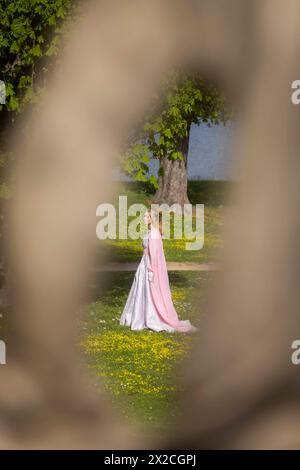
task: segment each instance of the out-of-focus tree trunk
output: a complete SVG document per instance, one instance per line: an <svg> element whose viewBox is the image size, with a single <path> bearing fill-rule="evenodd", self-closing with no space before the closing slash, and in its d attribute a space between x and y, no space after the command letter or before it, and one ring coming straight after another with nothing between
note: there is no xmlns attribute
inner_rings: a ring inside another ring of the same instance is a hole
<svg viewBox="0 0 300 470"><path fill-rule="evenodd" d="M238 192L228 213L224 263L225 269L213 291L201 329L195 339L192 355L186 363L182 407L184 412L164 441L157 433L148 448L217 448L300 447L299 420L300 373L290 360L292 341L300 337L299 310L299 285L300 259L298 254L300 189L299 182L299 109L290 103L290 84L299 74L299 39L300 5L298 0L228 1L150 1L117 0L97 2L72 39L66 60L55 80L37 120L33 121L29 140L21 139L17 148L20 161L11 211L10 248L16 303L11 319L11 335L8 341L8 364L0 368L0 448L126 448L148 447L142 432L130 432L114 415L108 404L85 386L76 352L76 312L86 288L88 266L93 253L88 248L94 234L96 205L105 201L111 189L109 177L112 159L129 130L145 111L162 73L173 64L196 67L206 75L227 84L237 103L242 103L242 131L238 154L244 161Z"/></svg>

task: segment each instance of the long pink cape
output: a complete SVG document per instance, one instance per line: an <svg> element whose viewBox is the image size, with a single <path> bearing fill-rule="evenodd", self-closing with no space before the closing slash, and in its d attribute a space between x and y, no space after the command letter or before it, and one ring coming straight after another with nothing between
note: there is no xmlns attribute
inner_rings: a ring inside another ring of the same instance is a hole
<svg viewBox="0 0 300 470"><path fill-rule="evenodd" d="M179 320L178 316L173 304L170 290L168 274L166 262L164 254L162 238L159 230L152 227L149 236L149 246L150 268L154 273L153 280L150 284L150 289L154 305L160 318L166 323L177 330L183 332L194 331L198 329L191 325L190 320Z"/></svg>

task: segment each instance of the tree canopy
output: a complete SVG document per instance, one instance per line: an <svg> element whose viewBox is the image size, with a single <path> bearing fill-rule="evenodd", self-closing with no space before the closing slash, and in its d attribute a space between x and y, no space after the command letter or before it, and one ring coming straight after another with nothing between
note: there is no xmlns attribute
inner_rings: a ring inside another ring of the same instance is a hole
<svg viewBox="0 0 300 470"><path fill-rule="evenodd" d="M21 112L26 104L34 100L40 90L40 84L58 53L63 30L64 20L77 3L72 0L0 0L0 79L4 81L6 88L6 106L0 106L0 111Z"/></svg>
<svg viewBox="0 0 300 470"><path fill-rule="evenodd" d="M185 157L180 150L182 141L188 136L191 124L199 124L204 123L208 125L224 123L230 118L230 111L225 98L213 84L207 82L196 73L188 75L179 71L171 71L163 80L161 95L157 96L156 103L153 104L153 110L145 119L126 152L122 164L123 171L128 175L139 181L147 181L150 157L161 159L163 157L172 160L183 160ZM157 189L157 179L152 175L150 181Z"/></svg>

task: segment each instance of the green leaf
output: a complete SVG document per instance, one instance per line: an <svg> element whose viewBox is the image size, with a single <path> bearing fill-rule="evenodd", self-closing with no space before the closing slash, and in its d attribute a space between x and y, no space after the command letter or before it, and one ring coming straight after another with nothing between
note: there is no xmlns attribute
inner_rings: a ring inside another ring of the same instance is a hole
<svg viewBox="0 0 300 470"><path fill-rule="evenodd" d="M54 15L52 15L48 20L48 24L51 26L55 25L56 23L56 19Z"/></svg>
<svg viewBox="0 0 300 470"><path fill-rule="evenodd" d="M9 47L9 51L11 54L15 54L19 52L19 46L17 42L15 41L14 40L11 44L10 49Z"/></svg>
<svg viewBox="0 0 300 470"><path fill-rule="evenodd" d="M38 43L36 46L31 49L31 54L36 57L40 57L42 55L42 51L40 46Z"/></svg>
<svg viewBox="0 0 300 470"><path fill-rule="evenodd" d="M167 128L167 129L164 130L164 135L170 139L172 138L172 134L171 130Z"/></svg>
<svg viewBox="0 0 300 470"><path fill-rule="evenodd" d="M153 175L151 175L149 179L150 186L151 184L152 186L156 191L158 188L158 183L157 178Z"/></svg>
<svg viewBox="0 0 300 470"><path fill-rule="evenodd" d="M173 151L175 152L172 152L169 158L172 160L183 160L183 158L182 154L178 151Z"/></svg>
<svg viewBox="0 0 300 470"><path fill-rule="evenodd" d="M10 110L15 111L18 109L19 105L18 99L16 97L12 96L10 96L10 98L8 102L8 106Z"/></svg>

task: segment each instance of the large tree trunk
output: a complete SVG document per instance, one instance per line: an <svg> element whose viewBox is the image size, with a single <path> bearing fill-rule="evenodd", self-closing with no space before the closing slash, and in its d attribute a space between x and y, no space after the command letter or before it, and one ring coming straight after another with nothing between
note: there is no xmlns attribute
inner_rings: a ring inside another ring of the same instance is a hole
<svg viewBox="0 0 300 470"><path fill-rule="evenodd" d="M190 129L190 125L189 123L187 135L182 141L180 145L179 150L184 157L184 160L172 160L163 155L160 161L160 174L158 180L158 189L154 197L153 202L158 204L165 203L170 205L177 203L182 206L185 204L189 203L187 192L187 166L189 143Z"/></svg>

